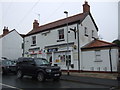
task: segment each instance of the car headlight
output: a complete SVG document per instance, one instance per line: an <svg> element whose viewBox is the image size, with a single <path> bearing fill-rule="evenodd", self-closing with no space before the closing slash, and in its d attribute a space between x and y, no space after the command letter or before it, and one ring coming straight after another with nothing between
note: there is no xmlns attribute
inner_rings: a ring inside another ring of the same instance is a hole
<svg viewBox="0 0 120 90"><path fill-rule="evenodd" d="M47 70L45 71L50 73L52 70L50 69L45 69Z"/></svg>

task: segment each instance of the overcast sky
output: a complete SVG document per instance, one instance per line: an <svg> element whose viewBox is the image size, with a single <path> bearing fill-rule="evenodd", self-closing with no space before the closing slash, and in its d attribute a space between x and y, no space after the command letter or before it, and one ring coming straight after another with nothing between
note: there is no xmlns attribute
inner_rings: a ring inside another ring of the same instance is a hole
<svg viewBox="0 0 120 90"><path fill-rule="evenodd" d="M65 18L65 16L64 11L68 11L69 16L71 16L77 14L82 13L83 8L82 5L83 5L85 0L32 0L19 0L21 1L15 0L1 0L0 7L0 21L0 34L2 34L3 27L6 26L11 30L14 29L16 29L19 33L24 34L28 33L32 28L33 23L34 19L40 19L40 25L43 25L51 22L54 21ZM91 9L91 13L99 29L99 35L105 40L110 42L118 38L118 0L87 0L89 4ZM39 16L40 13L40 18Z"/></svg>

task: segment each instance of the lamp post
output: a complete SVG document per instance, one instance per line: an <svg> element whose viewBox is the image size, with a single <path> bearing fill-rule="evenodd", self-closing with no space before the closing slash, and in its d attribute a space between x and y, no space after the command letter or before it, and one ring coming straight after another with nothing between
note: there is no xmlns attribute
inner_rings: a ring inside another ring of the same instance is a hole
<svg viewBox="0 0 120 90"><path fill-rule="evenodd" d="M67 52L65 53L67 53L69 49L68 42L68 21L67 20L68 16L68 12L66 11L63 12L66 14L66 18L67 30ZM66 55L67 60L66 58L67 64L67 75L69 75L69 60L67 54Z"/></svg>

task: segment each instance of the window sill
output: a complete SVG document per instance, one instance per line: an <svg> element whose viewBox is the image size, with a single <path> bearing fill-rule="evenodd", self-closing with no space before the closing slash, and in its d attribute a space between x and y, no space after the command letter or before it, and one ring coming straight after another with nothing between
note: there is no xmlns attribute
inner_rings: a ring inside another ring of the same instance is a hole
<svg viewBox="0 0 120 90"><path fill-rule="evenodd" d="M61 40L57 40L57 42L61 42L66 40L64 39L59 39Z"/></svg>
<svg viewBox="0 0 120 90"><path fill-rule="evenodd" d="M95 60L97 61L93 61L96 62L102 62L102 60Z"/></svg>
<svg viewBox="0 0 120 90"><path fill-rule="evenodd" d="M31 46L36 46L36 44L32 44Z"/></svg>
<svg viewBox="0 0 120 90"><path fill-rule="evenodd" d="M89 35L85 34L86 37L89 37L87 36Z"/></svg>
<svg viewBox="0 0 120 90"><path fill-rule="evenodd" d="M91 38L95 39L97 38L93 37Z"/></svg>

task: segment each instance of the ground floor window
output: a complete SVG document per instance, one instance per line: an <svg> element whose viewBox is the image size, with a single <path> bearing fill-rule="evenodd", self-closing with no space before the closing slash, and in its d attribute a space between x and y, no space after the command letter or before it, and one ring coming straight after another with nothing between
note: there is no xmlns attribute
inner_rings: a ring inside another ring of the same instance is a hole
<svg viewBox="0 0 120 90"><path fill-rule="evenodd" d="M69 65L71 65L71 55L67 55L66 58L66 66Z"/></svg>

